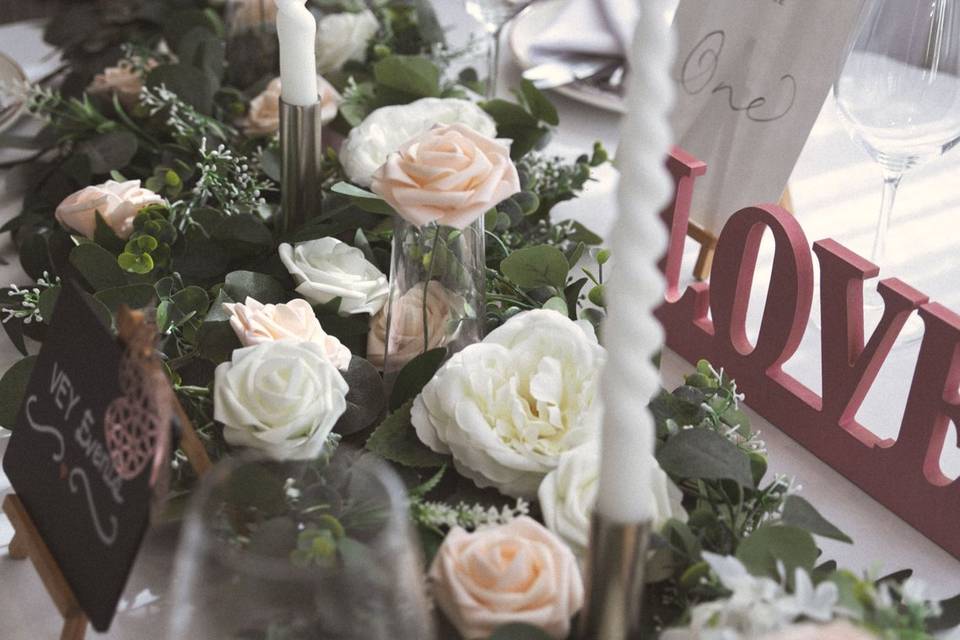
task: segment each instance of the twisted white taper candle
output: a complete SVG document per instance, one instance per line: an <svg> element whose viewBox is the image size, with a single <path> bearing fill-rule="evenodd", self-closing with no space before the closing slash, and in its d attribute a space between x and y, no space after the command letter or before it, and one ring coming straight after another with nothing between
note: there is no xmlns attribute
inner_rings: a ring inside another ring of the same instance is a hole
<svg viewBox="0 0 960 640"><path fill-rule="evenodd" d="M651 359L663 344L663 329L651 313L663 300L664 280L656 264L666 250L666 233L658 214L669 201L672 182L664 165L672 139L667 117L675 91L669 75L675 53L674 33L664 17L673 2L669 0L642 0L640 17L631 50L627 108L617 155L621 175L618 191L619 212L610 244L616 266L607 288L608 314L603 330L610 357L601 378L605 412L602 434L602 455L597 512L615 522L640 522L651 518L649 486L654 442L654 423L646 405L660 387L660 377Z"/></svg>

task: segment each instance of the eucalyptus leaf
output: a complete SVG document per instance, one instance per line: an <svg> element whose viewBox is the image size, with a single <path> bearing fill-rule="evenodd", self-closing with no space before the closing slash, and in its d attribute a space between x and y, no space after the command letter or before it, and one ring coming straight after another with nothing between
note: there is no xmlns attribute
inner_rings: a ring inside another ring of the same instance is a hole
<svg viewBox="0 0 960 640"><path fill-rule="evenodd" d="M149 87L156 87L162 85L203 114L211 114L213 106L214 97L220 85L219 80L212 74L206 70L182 63L160 65L151 70L147 76L146 82Z"/></svg>
<svg viewBox="0 0 960 640"><path fill-rule="evenodd" d="M804 529L813 534L852 544L852 539L827 520L816 510L814 506L802 497L795 495L791 495L786 498L782 515L782 520L784 524Z"/></svg>
<svg viewBox="0 0 960 640"><path fill-rule="evenodd" d="M441 347L420 354L405 364L398 375L391 393L389 407L391 411L395 411L408 401L416 397L422 389L433 377L447 356L447 348Z"/></svg>
<svg viewBox="0 0 960 640"><path fill-rule="evenodd" d="M440 467L448 462L447 458L432 451L420 441L411 422L410 414L413 403L412 398L391 414L380 424L367 441L365 448L385 459L406 467Z"/></svg>
<svg viewBox="0 0 960 640"><path fill-rule="evenodd" d="M440 69L428 58L420 56L393 55L385 58L374 64L373 71L376 81L383 86L403 92L415 97L437 97L440 92Z"/></svg>
<svg viewBox="0 0 960 640"><path fill-rule="evenodd" d="M548 640L553 637L538 627L523 623L511 623L497 628L490 637L489 640Z"/></svg>
<svg viewBox="0 0 960 640"><path fill-rule="evenodd" d="M94 297L105 305L114 315L122 304L134 309L142 308L148 305L156 299L156 292L153 286L149 284L141 283L109 288L97 292Z"/></svg>
<svg viewBox="0 0 960 640"><path fill-rule="evenodd" d="M712 480L729 479L749 488L754 486L749 460L746 454L721 435L711 430L699 428L691 428L682 430L667 441L657 453L657 458L664 471L679 478Z"/></svg>
<svg viewBox="0 0 960 640"><path fill-rule="evenodd" d="M237 301L243 301L250 297L264 304L275 304L285 302L289 297L286 290L282 284L274 278L266 274L249 271L234 271L226 275L223 289L230 298Z"/></svg>
<svg viewBox="0 0 960 640"><path fill-rule="evenodd" d="M56 286L45 289L41 293L38 300L38 308L44 323L49 325L52 319L55 306L61 290L61 286Z"/></svg>
<svg viewBox="0 0 960 640"><path fill-rule="evenodd" d="M541 121L553 126L559 125L559 117L556 108L550 101L543 92L536 88L532 82L522 78L520 88L520 93L522 98L530 113Z"/></svg>
<svg viewBox="0 0 960 640"><path fill-rule="evenodd" d="M372 425L383 413L386 403L382 379L377 369L365 359L355 356L351 360L349 368L341 373L349 388L346 398L347 407L345 412L339 419L334 428L337 433L346 436L363 430Z"/></svg>
<svg viewBox="0 0 960 640"><path fill-rule="evenodd" d="M126 285L127 280L114 255L96 243L83 243L73 248L70 253L69 258L70 263L77 269L86 281L96 290Z"/></svg>
<svg viewBox="0 0 960 640"><path fill-rule="evenodd" d="M78 145L77 152L86 155L90 163L90 170L96 174L106 174L112 171L125 168L131 161L137 152L138 144L136 135L125 129L117 129L100 134L84 141Z"/></svg>
<svg viewBox="0 0 960 640"><path fill-rule="evenodd" d="M755 530L749 537L742 541L737 549L736 556L753 575L770 577L778 580L781 578L778 567L782 563L787 579L792 582L795 569L800 568L808 572L812 570L819 552L811 534L805 530L789 526L765 525Z"/></svg>
<svg viewBox="0 0 960 640"><path fill-rule="evenodd" d="M37 356L28 356L17 361L5 372L0 380L0 426L10 429L14 428L17 415L21 406L24 394L36 361Z"/></svg>
<svg viewBox="0 0 960 640"><path fill-rule="evenodd" d="M548 245L541 245L520 249L512 253L500 263L501 270L506 277L519 286L526 289L532 289L542 287L553 287L562 291L565 286L569 265L565 256L558 248Z"/></svg>

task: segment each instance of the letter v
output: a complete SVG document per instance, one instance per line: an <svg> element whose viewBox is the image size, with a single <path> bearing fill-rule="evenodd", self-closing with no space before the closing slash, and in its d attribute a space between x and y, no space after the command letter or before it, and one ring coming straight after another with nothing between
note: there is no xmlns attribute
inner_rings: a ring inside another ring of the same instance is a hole
<svg viewBox="0 0 960 640"><path fill-rule="evenodd" d="M855 417L891 348L911 313L929 300L927 296L897 279L885 279L879 283L878 289L884 301L883 315L868 343L864 345L863 281L879 275L879 267L830 239L815 242L813 248L820 265L822 400L822 414L869 446L890 446L893 441L881 441L875 434L856 422Z"/></svg>

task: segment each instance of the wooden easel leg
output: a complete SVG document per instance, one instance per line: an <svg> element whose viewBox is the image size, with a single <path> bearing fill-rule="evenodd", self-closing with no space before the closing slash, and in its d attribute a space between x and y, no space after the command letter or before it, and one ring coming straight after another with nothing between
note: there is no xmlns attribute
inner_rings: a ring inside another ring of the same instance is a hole
<svg viewBox="0 0 960 640"><path fill-rule="evenodd" d="M26 540L18 533L15 533L8 547L8 553L11 558L21 560L28 558L28 553Z"/></svg>
<svg viewBox="0 0 960 640"><path fill-rule="evenodd" d="M704 243L701 246L694 268L694 276L696 280L701 281L707 280L710 274L715 251L715 244Z"/></svg>
<svg viewBox="0 0 960 640"><path fill-rule="evenodd" d="M84 640L88 622L85 614L79 613L78 614L65 618L63 629L60 636L60 640Z"/></svg>

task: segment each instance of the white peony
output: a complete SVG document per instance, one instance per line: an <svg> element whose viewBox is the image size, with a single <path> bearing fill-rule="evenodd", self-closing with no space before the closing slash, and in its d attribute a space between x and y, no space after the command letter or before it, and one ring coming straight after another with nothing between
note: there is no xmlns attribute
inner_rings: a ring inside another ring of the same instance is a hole
<svg viewBox="0 0 960 640"><path fill-rule="evenodd" d="M368 188L371 184L373 175L387 160L389 154L397 151L408 141L428 131L438 124L464 124L483 136L493 139L496 135L496 125L493 119L477 105L467 100L450 98L423 98L408 104L383 107L372 112L357 126L351 130L340 151L339 157L346 174L353 183Z"/></svg>
<svg viewBox="0 0 960 640"><path fill-rule="evenodd" d="M379 29L379 24L373 13L368 9L357 13L339 13L326 16L317 21L316 42L316 58L318 73L326 73L339 70L348 60L363 61L370 41Z"/></svg>
<svg viewBox="0 0 960 640"><path fill-rule="evenodd" d="M453 356L428 383L413 405L412 421L419 438L434 451L452 455L457 469L482 487L493 486L509 496L534 497L543 478L557 466L561 454L598 437L601 410L598 389L599 374L607 353L598 343L590 325L571 321L564 315L550 310L535 310L518 314L488 335L481 343L471 345Z"/></svg>
<svg viewBox="0 0 960 640"><path fill-rule="evenodd" d="M325 304L338 297L342 299L340 310L341 314L377 313L386 302L389 290L386 276L374 265L367 260L361 250L332 237L327 237L300 243L294 246L284 242L278 249L281 260L297 284L296 291L313 304Z"/></svg>
<svg viewBox="0 0 960 640"><path fill-rule="evenodd" d="M214 418L224 424L224 438L231 445L257 449L276 460L315 458L320 453L329 434L346 408L347 383L329 359L323 347L313 342L280 340L234 350L230 361L220 364L215 371L214 402Z"/></svg>
<svg viewBox="0 0 960 640"><path fill-rule="evenodd" d="M561 455L558 466L545 477L539 488L538 497L545 525L567 543L577 555L584 556L588 546L591 517L596 502L600 465L599 444L596 439ZM671 518L686 521L687 515L681 504L683 494L654 461L651 480L647 489L654 516L654 526L657 531ZM644 488L637 487L638 492Z"/></svg>

